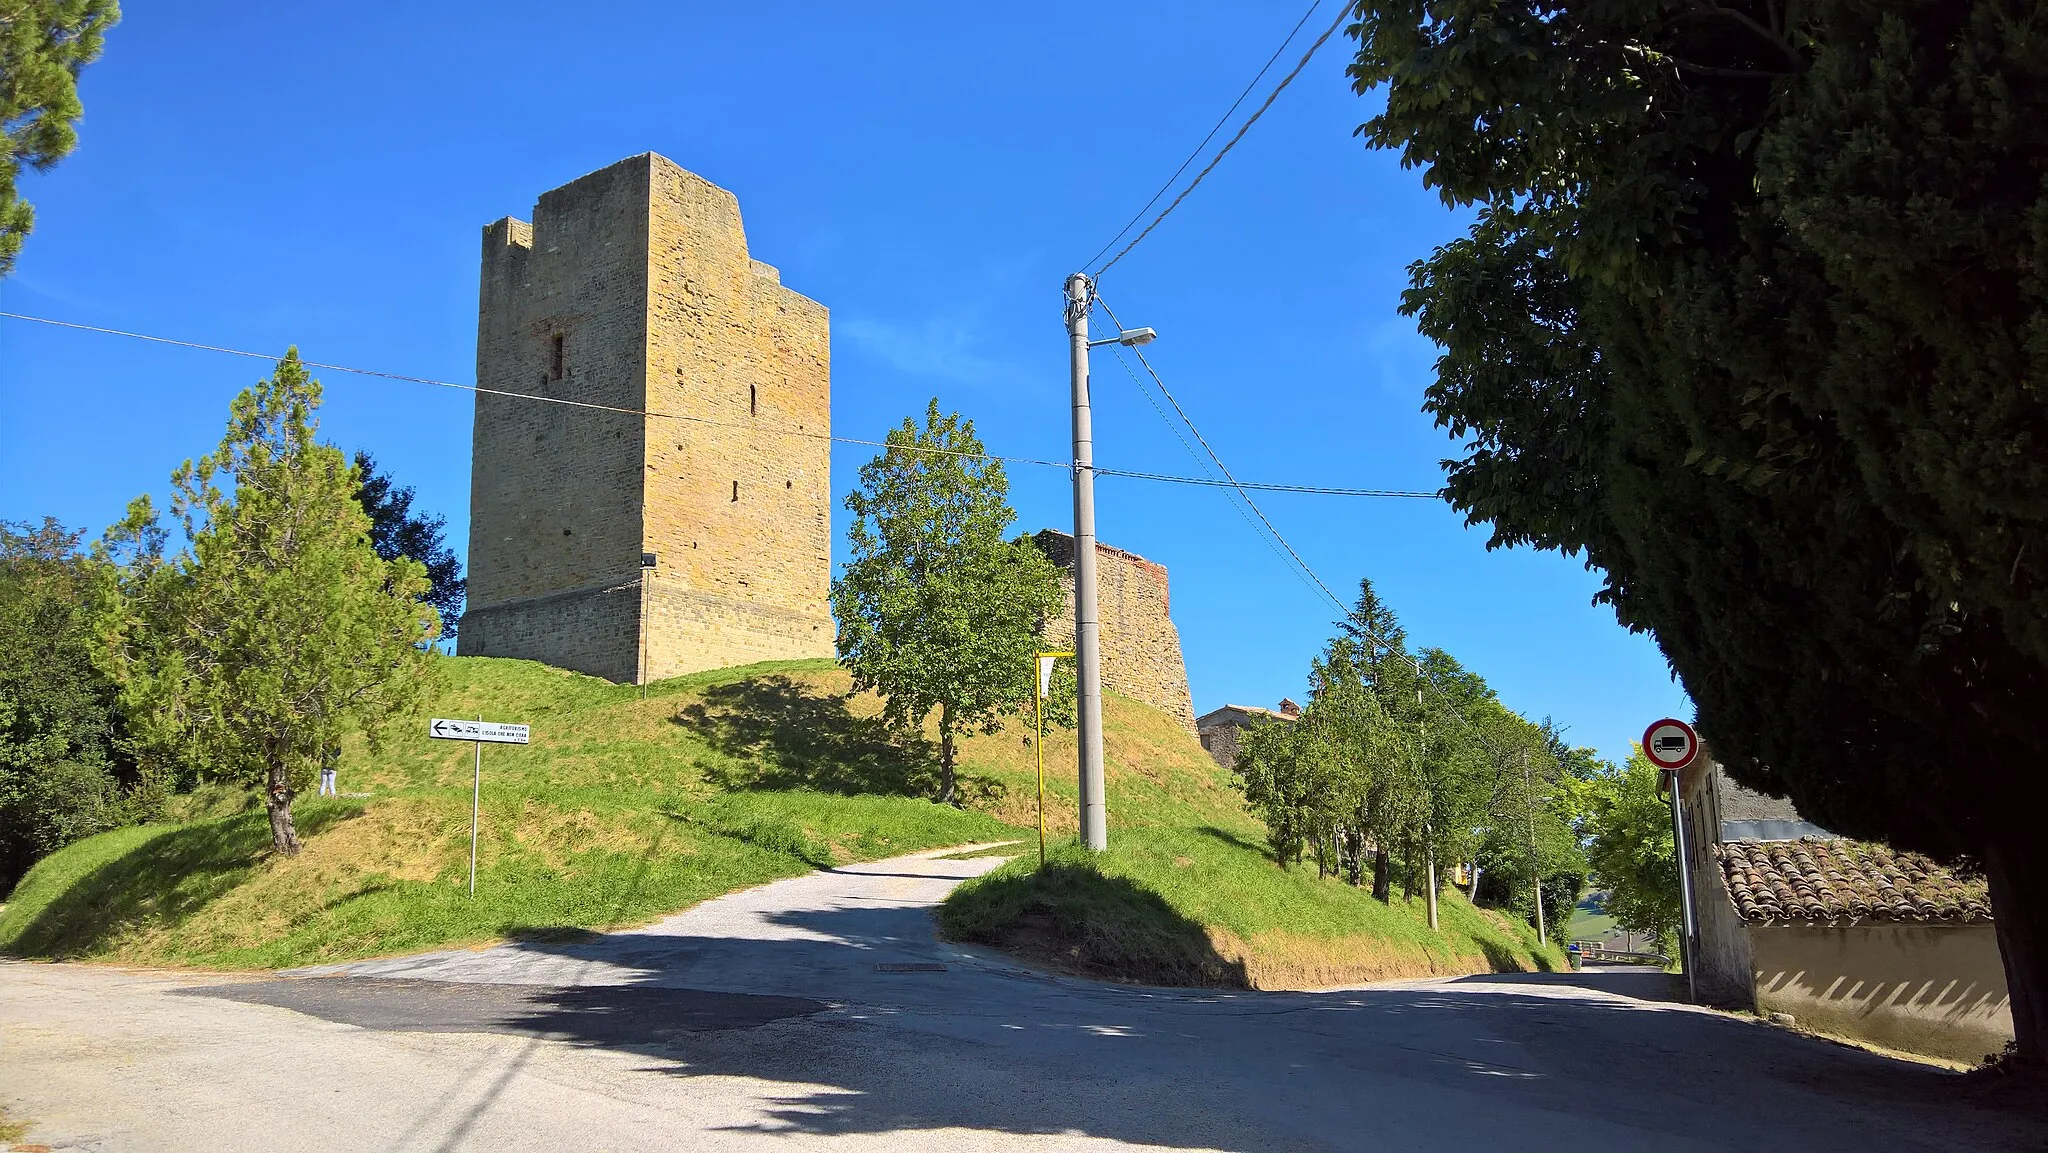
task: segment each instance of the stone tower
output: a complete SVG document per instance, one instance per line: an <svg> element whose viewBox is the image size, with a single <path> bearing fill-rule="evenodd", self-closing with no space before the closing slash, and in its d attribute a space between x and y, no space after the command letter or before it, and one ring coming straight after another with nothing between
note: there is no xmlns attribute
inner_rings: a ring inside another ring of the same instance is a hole
<svg viewBox="0 0 2048 1153"><path fill-rule="evenodd" d="M479 392L475 409L467 610L456 643L461 654L528 658L622 682L760 661L832 655L835 632L829 615L829 337L827 309L781 285L776 269L750 258L735 196L651 153L625 160L541 195L531 225L508 217L484 228L477 363L479 387L576 402L589 408Z"/></svg>

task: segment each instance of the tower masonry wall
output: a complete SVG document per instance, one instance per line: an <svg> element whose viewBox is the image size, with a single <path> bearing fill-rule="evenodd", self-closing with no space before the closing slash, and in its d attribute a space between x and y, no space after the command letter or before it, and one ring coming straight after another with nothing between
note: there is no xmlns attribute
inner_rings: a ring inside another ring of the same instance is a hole
<svg viewBox="0 0 2048 1153"><path fill-rule="evenodd" d="M1177 630L1171 619L1167 568L1138 555L1097 542L1096 546L1102 680L1107 689L1170 713L1192 733L1195 729L1195 717ZM1064 615L1046 623L1045 642L1054 648L1071 648L1074 640L1074 537L1049 528L1034 535L1035 544L1061 569L1066 602Z"/></svg>
<svg viewBox="0 0 2048 1153"><path fill-rule="evenodd" d="M736 197L652 153L627 159L541 196L531 225L507 218L485 228L479 313L478 382L485 387L627 409L624 413L478 394L473 447L469 604L456 644L463 654L526 657L616 680L659 677L761 660L829 655L829 321L825 308L783 287L774 268L750 258ZM642 553L655 553L655 567L642 570Z"/></svg>

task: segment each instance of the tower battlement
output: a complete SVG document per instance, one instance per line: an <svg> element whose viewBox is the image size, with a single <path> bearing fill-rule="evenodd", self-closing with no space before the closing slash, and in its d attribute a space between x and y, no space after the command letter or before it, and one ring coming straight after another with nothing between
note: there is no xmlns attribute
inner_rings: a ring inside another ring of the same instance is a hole
<svg viewBox="0 0 2048 1153"><path fill-rule="evenodd" d="M560 404L478 393L474 426L468 599L457 643L462 654L523 657L624 682L767 660L832 655L834 635L828 608L830 557L830 323L826 308L781 285L777 269L751 258L735 196L651 152L615 164L541 195L530 224L507 217L483 229L477 373L480 388L541 395Z"/></svg>

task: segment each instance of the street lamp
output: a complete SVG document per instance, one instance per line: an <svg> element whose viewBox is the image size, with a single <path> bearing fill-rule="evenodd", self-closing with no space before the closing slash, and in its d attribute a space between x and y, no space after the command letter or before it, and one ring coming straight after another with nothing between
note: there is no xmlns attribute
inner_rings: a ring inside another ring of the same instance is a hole
<svg viewBox="0 0 2048 1153"><path fill-rule="evenodd" d="M1115 337L1092 341L1088 339L1088 316L1095 298L1093 281L1085 272L1070 275L1065 286L1072 392L1075 576L1075 634L1078 680L1078 743L1081 835L1084 846L1096 852L1107 848L1103 734L1102 730L1099 617L1097 603L1096 538L1093 489L1092 418L1089 390L1089 349L1101 345L1116 344L1135 348L1154 341L1157 334L1151 327L1123 330Z"/></svg>

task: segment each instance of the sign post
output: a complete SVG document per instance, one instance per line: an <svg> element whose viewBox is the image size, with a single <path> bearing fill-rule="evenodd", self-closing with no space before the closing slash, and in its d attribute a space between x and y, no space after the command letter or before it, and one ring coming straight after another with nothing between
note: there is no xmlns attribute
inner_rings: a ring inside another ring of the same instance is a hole
<svg viewBox="0 0 2048 1153"><path fill-rule="evenodd" d="M478 830L480 812L481 748L483 743L529 744L530 728L524 724L484 721L480 715L475 721L435 718L430 721L429 736L434 739L467 740L474 744L474 759L472 829L469 875L469 895L473 900L475 888Z"/></svg>
<svg viewBox="0 0 2048 1153"><path fill-rule="evenodd" d="M1644 733L1642 744L1644 755L1663 772L1669 781L1675 852L1681 892L1682 924L1681 958L1688 985L1689 999L1697 1001L1695 913L1682 796L1682 770L1697 757L1700 743L1696 731L1683 721L1667 718L1653 723Z"/></svg>
<svg viewBox="0 0 2048 1153"><path fill-rule="evenodd" d="M1058 658L1075 656L1073 652L1039 652L1035 656L1036 689L1034 697L1034 714L1036 733L1034 740L1038 771L1038 800L1040 864L1044 868L1046 857L1046 834L1044 797L1043 702L1049 697L1052 675Z"/></svg>

